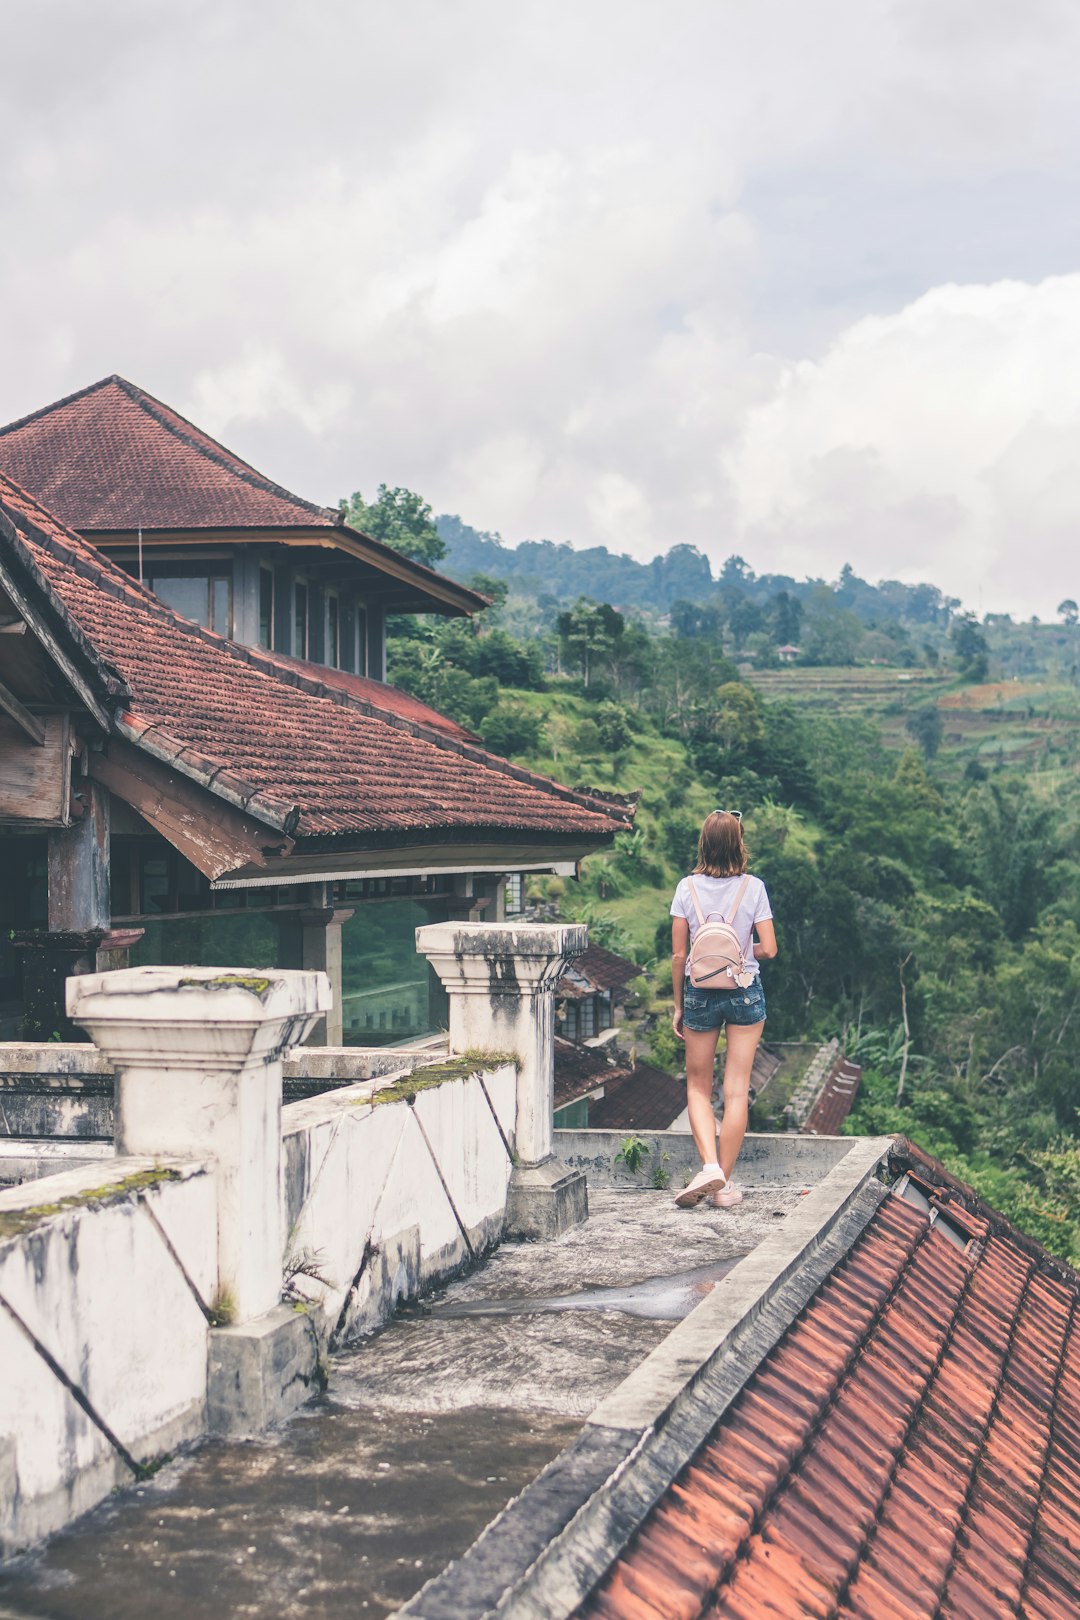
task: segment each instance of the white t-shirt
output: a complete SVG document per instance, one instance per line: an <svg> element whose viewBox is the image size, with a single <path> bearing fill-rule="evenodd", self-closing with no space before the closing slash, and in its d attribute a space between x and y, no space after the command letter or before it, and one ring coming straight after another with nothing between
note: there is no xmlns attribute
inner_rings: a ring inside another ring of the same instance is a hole
<svg viewBox="0 0 1080 1620"><path fill-rule="evenodd" d="M744 879L742 875L721 878L694 873L693 881L702 913L706 919L711 915L731 921L741 942L746 944L745 954L748 970L756 974L761 971L753 950L753 928L756 923L773 918L766 887L760 878L750 875L744 895L734 918L729 917L729 910ZM678 885L670 907L670 915L688 920L691 944L699 929L698 916L687 878L683 878Z"/></svg>

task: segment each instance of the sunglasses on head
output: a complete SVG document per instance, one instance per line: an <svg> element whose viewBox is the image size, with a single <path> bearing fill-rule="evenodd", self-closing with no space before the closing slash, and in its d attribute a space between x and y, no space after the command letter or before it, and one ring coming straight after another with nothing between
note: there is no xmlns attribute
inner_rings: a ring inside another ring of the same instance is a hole
<svg viewBox="0 0 1080 1620"><path fill-rule="evenodd" d="M712 813L733 816L741 825L743 817L742 810L731 810L717 809Z"/></svg>

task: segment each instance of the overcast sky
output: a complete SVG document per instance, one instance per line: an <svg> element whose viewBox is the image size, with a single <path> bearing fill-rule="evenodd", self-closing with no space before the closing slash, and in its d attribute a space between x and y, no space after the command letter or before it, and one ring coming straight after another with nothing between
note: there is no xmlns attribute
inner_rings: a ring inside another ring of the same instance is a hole
<svg viewBox="0 0 1080 1620"><path fill-rule="evenodd" d="M738 550L754 568L834 578L846 560L867 577L930 578L976 608L1052 617L1062 596L1080 597L1080 84L1080 5L1068 0L364 0L5 0L0 156L0 421L118 371L178 408L280 482L317 501L397 483L509 542L544 537L649 556L685 540L717 561Z"/></svg>

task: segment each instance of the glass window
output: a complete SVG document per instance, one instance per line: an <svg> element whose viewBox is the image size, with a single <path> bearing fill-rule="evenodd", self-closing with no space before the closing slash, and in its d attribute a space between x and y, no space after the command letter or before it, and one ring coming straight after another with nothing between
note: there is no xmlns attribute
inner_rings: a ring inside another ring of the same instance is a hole
<svg viewBox="0 0 1080 1620"><path fill-rule="evenodd" d="M341 668L340 650L339 602L336 592L327 595L327 628L326 663L335 668Z"/></svg>
<svg viewBox="0 0 1080 1620"><path fill-rule="evenodd" d="M274 616L274 573L268 568L259 568L259 645L272 650L274 642L273 632Z"/></svg>
<svg viewBox="0 0 1080 1620"><path fill-rule="evenodd" d="M148 586L164 603L182 615L207 627L209 622L208 607L208 578L177 578L155 574L148 579Z"/></svg>
<svg viewBox="0 0 1080 1620"><path fill-rule="evenodd" d="M294 627L293 656L306 659L308 650L308 591L306 583L297 580L294 590Z"/></svg>
<svg viewBox="0 0 1080 1620"><path fill-rule="evenodd" d="M368 673L367 652L367 615L365 609L358 605L356 609L355 640L355 672L366 677Z"/></svg>
<svg viewBox="0 0 1080 1620"><path fill-rule="evenodd" d="M179 613L206 628L210 628L225 636L232 635L232 581L229 575L186 574L155 572L147 577L147 585L164 603Z"/></svg>
<svg viewBox="0 0 1080 1620"><path fill-rule="evenodd" d="M170 861L168 857L143 854L140 872L140 912L145 913L167 911L171 909Z"/></svg>
<svg viewBox="0 0 1080 1620"><path fill-rule="evenodd" d="M405 900L359 906L342 930L343 1024L345 1044L380 1045L414 1040L445 1026L447 1014L443 992L425 957L416 953L415 928L438 918L431 906Z"/></svg>
<svg viewBox="0 0 1080 1620"><path fill-rule="evenodd" d="M231 581L226 577L215 577L210 580L211 629L225 637L231 636Z"/></svg>
<svg viewBox="0 0 1080 1620"><path fill-rule="evenodd" d="M142 940L132 948L131 961L134 966L168 964L217 966L222 963L239 968L299 968L302 964L302 926L297 913L249 912L196 917L174 917L148 920Z"/></svg>

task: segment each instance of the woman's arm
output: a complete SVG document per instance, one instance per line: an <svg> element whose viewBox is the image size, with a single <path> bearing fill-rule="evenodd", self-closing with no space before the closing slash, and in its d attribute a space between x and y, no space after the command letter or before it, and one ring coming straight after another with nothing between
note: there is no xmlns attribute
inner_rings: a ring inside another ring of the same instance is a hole
<svg viewBox="0 0 1080 1620"><path fill-rule="evenodd" d="M778 948L772 919L762 919L755 924L756 940L754 947L754 955L756 960L761 961L772 960L778 955Z"/></svg>
<svg viewBox="0 0 1080 1620"><path fill-rule="evenodd" d="M689 924L686 918L674 917L672 921L672 972L674 1003L673 1028L675 1035L680 1039L684 1039L682 1026L683 1014L683 1001L686 963L689 949Z"/></svg>

